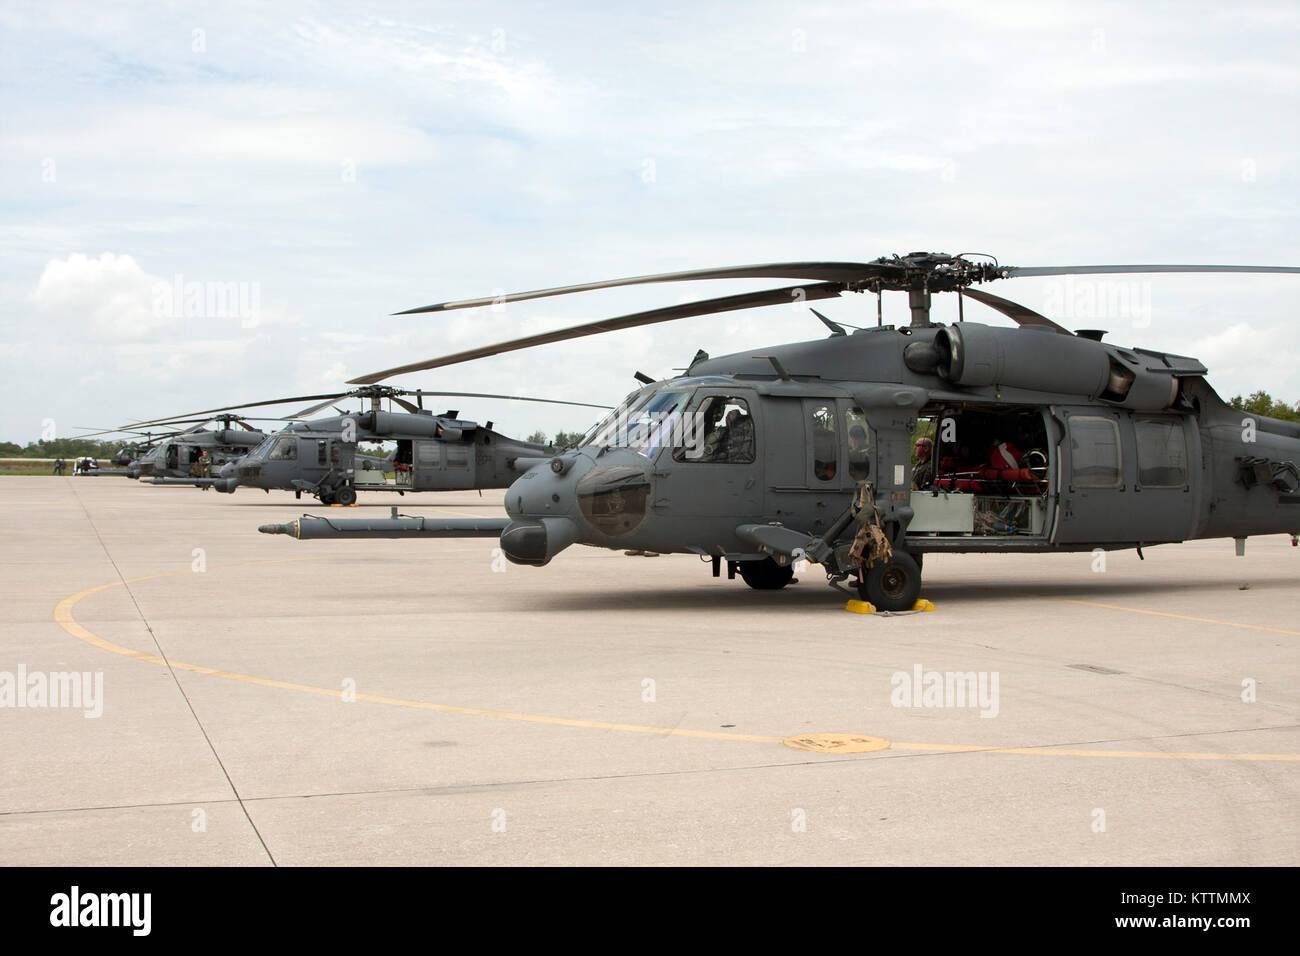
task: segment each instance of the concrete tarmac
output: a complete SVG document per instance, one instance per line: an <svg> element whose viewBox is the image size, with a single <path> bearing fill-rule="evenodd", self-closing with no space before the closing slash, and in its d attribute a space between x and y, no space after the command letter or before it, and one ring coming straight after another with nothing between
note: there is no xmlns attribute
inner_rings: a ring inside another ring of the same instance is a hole
<svg viewBox="0 0 1300 956"><path fill-rule="evenodd" d="M462 516L500 516L501 492L362 496L361 506L346 510L242 488L233 496L105 478L1 477L0 618L0 864L181 865L461 864L1296 865L1300 859L1300 553L1285 535L1250 539L1244 558L1224 539L1107 554L1103 570L1091 555L929 555L925 567L930 613L856 615L814 566L783 592L754 592L692 556L633 557L576 546L542 570L505 564L493 540L307 541L257 534L257 525L309 513Z"/></svg>

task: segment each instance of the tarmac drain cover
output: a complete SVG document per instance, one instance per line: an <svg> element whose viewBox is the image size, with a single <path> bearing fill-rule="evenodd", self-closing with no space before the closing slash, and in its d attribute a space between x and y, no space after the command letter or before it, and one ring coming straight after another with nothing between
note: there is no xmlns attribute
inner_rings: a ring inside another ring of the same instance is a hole
<svg viewBox="0 0 1300 956"><path fill-rule="evenodd" d="M889 739L859 734L835 733L819 733L789 737L781 741L784 745L797 749L832 754L866 753L888 749L891 745Z"/></svg>

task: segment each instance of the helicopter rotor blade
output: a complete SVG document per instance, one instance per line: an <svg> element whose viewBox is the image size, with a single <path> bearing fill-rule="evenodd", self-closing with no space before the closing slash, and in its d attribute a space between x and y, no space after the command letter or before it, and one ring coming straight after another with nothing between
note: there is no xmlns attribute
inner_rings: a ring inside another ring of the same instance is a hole
<svg viewBox="0 0 1300 956"><path fill-rule="evenodd" d="M558 404L603 409L609 410L614 406L581 402L533 397L488 393L420 390L423 396L439 396L464 397Z"/></svg>
<svg viewBox="0 0 1300 956"><path fill-rule="evenodd" d="M77 436L79 438L89 438L101 435L132 434L151 434L150 432L133 430L131 426L120 429L114 429ZM190 418L174 420L164 420L163 424L174 425L197 423L201 424L211 420L206 418ZM177 431L169 434L178 434L181 432Z"/></svg>
<svg viewBox="0 0 1300 956"><path fill-rule="evenodd" d="M146 436L151 434L144 430L138 430L127 427L116 429L102 429L91 431L81 435L75 436L78 439L89 438L101 435L139 435ZM85 430L87 426L75 426L79 430Z"/></svg>
<svg viewBox="0 0 1300 956"><path fill-rule="evenodd" d="M418 406L400 397L394 395L390 397L392 401L398 404L410 413L418 414L419 410Z"/></svg>
<svg viewBox="0 0 1300 956"><path fill-rule="evenodd" d="M961 292L964 296L974 299L1002 313L1022 326L1033 325L1048 327L1061 334L1072 335L1070 331L1048 318L1020 304L983 291L969 288Z"/></svg>
<svg viewBox="0 0 1300 956"><path fill-rule="evenodd" d="M332 396L322 401L314 404L302 409L290 416L286 416L279 420L288 421L296 419L304 419L317 412L331 405L339 396Z"/></svg>
<svg viewBox="0 0 1300 956"><path fill-rule="evenodd" d="M1272 266L1160 264L1156 265L1104 265L1025 267L1004 267L1002 271L1005 278L1042 276L1098 274L1192 273L1300 273L1300 267Z"/></svg>
<svg viewBox="0 0 1300 956"><path fill-rule="evenodd" d="M180 418L190 418L194 416L216 414L224 412L293 402L314 401L326 399L331 401L348 393L333 393L328 395L321 394L292 397L234 405L180 414L152 420L132 423L132 426L167 422Z"/></svg>
<svg viewBox="0 0 1300 956"><path fill-rule="evenodd" d="M348 384L374 384L396 375L451 365L497 354L613 331L637 327L684 318L793 302L799 302L834 297L841 294L845 286L837 281L806 286L795 286L693 302L594 322L526 337L376 372L350 380Z"/></svg>
<svg viewBox="0 0 1300 956"><path fill-rule="evenodd" d="M887 268L875 263L835 262L799 262L739 266L685 271L609 280L473 299L445 302L398 312L393 315L408 315L477 307L631 285L713 279L775 278L814 280L821 282L850 283L868 278Z"/></svg>

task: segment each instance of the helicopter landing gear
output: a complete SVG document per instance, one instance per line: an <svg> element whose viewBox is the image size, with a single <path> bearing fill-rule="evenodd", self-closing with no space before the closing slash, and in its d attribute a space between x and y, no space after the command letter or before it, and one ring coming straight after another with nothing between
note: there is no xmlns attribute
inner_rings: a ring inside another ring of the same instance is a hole
<svg viewBox="0 0 1300 956"><path fill-rule="evenodd" d="M759 590L777 590L783 588L792 581L794 572L792 565L781 566L770 558L756 561L738 561L738 570L742 578L749 587Z"/></svg>
<svg viewBox="0 0 1300 956"><path fill-rule="evenodd" d="M349 485L344 485L337 490L333 497L336 502L346 507L355 503L357 499L356 491Z"/></svg>
<svg viewBox="0 0 1300 956"><path fill-rule="evenodd" d="M862 599L871 603L881 610L892 611L911 610L919 597L921 586L921 571L918 561L908 553L896 550L889 559L873 564L858 581L858 591Z"/></svg>
<svg viewBox="0 0 1300 956"><path fill-rule="evenodd" d="M335 500L333 494L327 489L322 489L319 491L318 498L323 505L329 505L333 504Z"/></svg>

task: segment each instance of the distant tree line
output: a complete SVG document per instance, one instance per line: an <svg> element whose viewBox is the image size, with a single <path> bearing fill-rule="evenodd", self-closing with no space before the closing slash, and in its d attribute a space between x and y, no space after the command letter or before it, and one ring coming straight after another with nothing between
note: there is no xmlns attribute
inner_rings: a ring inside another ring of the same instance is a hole
<svg viewBox="0 0 1300 956"><path fill-rule="evenodd" d="M553 444L560 449L576 448L585 433L559 431L553 439L549 439L545 433L539 430L528 436L526 441L536 444Z"/></svg>
<svg viewBox="0 0 1300 956"><path fill-rule="evenodd" d="M1300 402L1291 405L1275 400L1265 391L1256 391L1247 398L1243 399L1240 395L1233 397L1229 403L1233 407L1247 413L1283 420L1295 422L1300 422Z"/></svg>
<svg viewBox="0 0 1300 956"><path fill-rule="evenodd" d="M105 442L82 439L57 439L29 442L25 447L15 443L0 441L0 458L66 458L89 457L102 459L111 457L127 443L121 440Z"/></svg>

